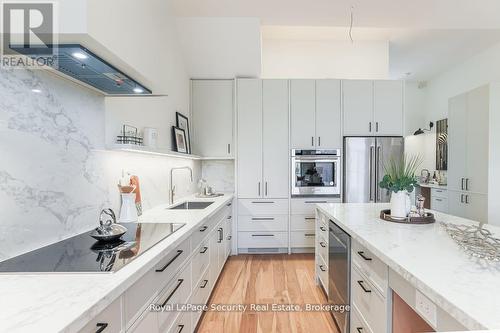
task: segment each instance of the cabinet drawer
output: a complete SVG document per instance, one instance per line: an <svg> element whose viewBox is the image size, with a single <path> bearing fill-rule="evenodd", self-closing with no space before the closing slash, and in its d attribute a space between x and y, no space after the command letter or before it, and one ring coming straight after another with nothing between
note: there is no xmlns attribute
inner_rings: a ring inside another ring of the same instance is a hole
<svg viewBox="0 0 500 333"><path fill-rule="evenodd" d="M238 232L238 248L277 248L288 247L288 236L287 232Z"/></svg>
<svg viewBox="0 0 500 333"><path fill-rule="evenodd" d="M157 317L157 312L153 312L147 311L143 313L143 314L134 324L127 332L136 333L145 333L143 332L154 333L159 332L158 322ZM106 331L103 331L103 333L106 333Z"/></svg>
<svg viewBox="0 0 500 333"><path fill-rule="evenodd" d="M316 264L317 266L316 271L318 275L320 282L322 285L326 293L328 293L328 266L324 260L319 256L316 256Z"/></svg>
<svg viewBox="0 0 500 333"><path fill-rule="evenodd" d="M121 296L110 305L104 310L100 313L83 328L79 333L94 333L101 328L104 327L106 328L102 332L117 333L122 332L121 309Z"/></svg>
<svg viewBox="0 0 500 333"><path fill-rule="evenodd" d="M288 199L239 199L238 202L238 215L249 215L253 216L264 215L288 215Z"/></svg>
<svg viewBox="0 0 500 333"><path fill-rule="evenodd" d="M247 215L243 216L238 216L238 230L243 231L288 231L288 215L281 215L259 216L250 216Z"/></svg>
<svg viewBox="0 0 500 333"><path fill-rule="evenodd" d="M363 317L355 306L352 306L350 312L351 316L350 333L373 333L372 329L370 327L365 321Z"/></svg>
<svg viewBox="0 0 500 333"><path fill-rule="evenodd" d="M174 306L177 304L186 304L191 293L191 289L192 285L191 280L191 263L189 263L175 278L171 280L168 286L163 290L161 295L157 300L156 304L163 306L169 305ZM160 328L167 328L171 325L172 321L179 312L175 311L170 311L158 312L158 323Z"/></svg>
<svg viewBox="0 0 500 333"><path fill-rule="evenodd" d="M351 272L351 295L353 304L363 316L363 317L374 332L387 332L387 308L386 299L379 295L371 283L355 268Z"/></svg>
<svg viewBox="0 0 500 333"><path fill-rule="evenodd" d="M447 198L437 197L432 196L431 201L431 209L437 211L445 213L448 213L449 208L448 207L448 200Z"/></svg>
<svg viewBox="0 0 500 333"><path fill-rule="evenodd" d="M318 235L322 237L328 244L328 239L329 235L328 234L329 230L328 229L328 225L325 225L319 221L316 221L316 235Z"/></svg>
<svg viewBox="0 0 500 333"><path fill-rule="evenodd" d="M182 312L178 317L168 332L169 333L192 333L193 331L192 322L192 318L191 312ZM166 332L165 330L160 330L161 333Z"/></svg>
<svg viewBox="0 0 500 333"><path fill-rule="evenodd" d="M291 247L314 247L315 245L315 235L314 231L295 231L290 233L291 240L290 238L291 243Z"/></svg>
<svg viewBox="0 0 500 333"><path fill-rule="evenodd" d="M388 267L383 262L370 252L363 246L354 240L352 243L352 255L351 255L353 264L365 275L379 292L386 297L387 293L388 285Z"/></svg>
<svg viewBox="0 0 500 333"><path fill-rule="evenodd" d="M316 246L317 252L322 258L325 262L328 262L328 241L321 235L316 234Z"/></svg>
<svg viewBox="0 0 500 333"><path fill-rule="evenodd" d="M315 230L315 219L314 212L313 214L307 215L291 215L291 230L293 231L304 230L308 230L312 231Z"/></svg>
<svg viewBox="0 0 500 333"><path fill-rule="evenodd" d="M217 249L211 249L209 239L206 239L195 251L192 261L192 280L195 285L202 276L209 264L210 252Z"/></svg>
<svg viewBox="0 0 500 333"><path fill-rule="evenodd" d="M316 204L323 203L341 203L340 198L330 198L326 199L318 198L295 198L291 200L291 215L307 215L314 216Z"/></svg>
<svg viewBox="0 0 500 333"><path fill-rule="evenodd" d="M127 328L134 321L165 286L168 282L179 269L182 264L191 253L190 239L187 239L177 247L171 251L151 270L143 276L130 288L124 293L124 311Z"/></svg>
<svg viewBox="0 0 500 333"><path fill-rule="evenodd" d="M442 198L448 198L448 191L445 189L431 188L431 197L433 198L437 197Z"/></svg>
<svg viewBox="0 0 500 333"><path fill-rule="evenodd" d="M210 295L211 285L213 285L213 282L210 282L210 277L209 279L210 273L209 275L211 267L210 269L206 271L198 283L193 286L193 296L191 302L193 304L206 304L209 296Z"/></svg>

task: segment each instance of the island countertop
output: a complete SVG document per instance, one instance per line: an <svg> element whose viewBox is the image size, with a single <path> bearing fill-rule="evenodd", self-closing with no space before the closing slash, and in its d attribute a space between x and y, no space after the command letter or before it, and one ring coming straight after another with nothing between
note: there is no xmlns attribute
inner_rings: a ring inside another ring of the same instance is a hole
<svg viewBox="0 0 500 333"><path fill-rule="evenodd" d="M113 273L30 273L20 274L14 273L0 274L0 332L16 333L21 332L77 332L86 324L109 305L158 262L162 257L191 235L193 231L225 205L229 203L234 198L230 192L221 197L206 199L200 199L193 196L188 197L183 200L208 201L215 202L206 209L189 211L183 210L168 210L169 204L160 205L146 212L139 218L139 223L185 223L186 225L154 246L118 271Z"/></svg>
<svg viewBox="0 0 500 333"><path fill-rule="evenodd" d="M440 222L471 225L477 222L433 211L438 222L427 225L411 225L387 222L379 218L380 210L389 208L389 204L348 204L317 204L318 209L359 242L401 276L464 326L471 330L488 329L500 329L500 262L491 262L468 255L448 235ZM500 227L485 225L491 232L500 237Z"/></svg>

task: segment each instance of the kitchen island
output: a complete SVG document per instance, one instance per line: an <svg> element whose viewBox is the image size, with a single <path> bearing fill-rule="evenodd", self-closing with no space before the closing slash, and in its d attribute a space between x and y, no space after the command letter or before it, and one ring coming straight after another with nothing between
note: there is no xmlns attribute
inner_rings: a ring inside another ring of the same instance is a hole
<svg viewBox="0 0 500 333"><path fill-rule="evenodd" d="M500 329L500 297L500 263L488 261L472 257L463 251L446 232L440 222L471 225L477 222L441 213L435 212L437 222L429 225L410 225L383 221L379 217L381 210L389 208L388 204L317 204L317 218L323 216L330 220L350 235L353 245L357 244L386 265L389 272L386 276L388 286L404 283L414 288L417 294L421 293L437 307L437 323L439 328L440 313L454 321L465 330ZM486 227L496 235L500 235L500 228L487 225ZM391 316L389 312L386 325L390 327ZM353 264L357 253L352 252ZM391 288L386 296L389 299ZM391 311L389 301L388 312ZM415 298L415 291L411 297Z"/></svg>

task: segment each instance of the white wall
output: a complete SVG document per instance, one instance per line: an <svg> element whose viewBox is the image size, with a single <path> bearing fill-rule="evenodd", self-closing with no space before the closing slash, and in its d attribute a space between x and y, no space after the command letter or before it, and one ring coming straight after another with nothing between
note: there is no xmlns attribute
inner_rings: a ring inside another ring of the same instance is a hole
<svg viewBox="0 0 500 333"><path fill-rule="evenodd" d="M387 79L389 67L389 46L388 41L357 41L353 44L346 40L302 40L280 39L269 39L263 38L262 45L262 77L269 78L329 78L352 79Z"/></svg>
<svg viewBox="0 0 500 333"><path fill-rule="evenodd" d="M224 79L238 77L259 77L261 73L261 53L260 20L256 18L237 17L239 18L186 18L176 19L180 41L189 76L195 78Z"/></svg>

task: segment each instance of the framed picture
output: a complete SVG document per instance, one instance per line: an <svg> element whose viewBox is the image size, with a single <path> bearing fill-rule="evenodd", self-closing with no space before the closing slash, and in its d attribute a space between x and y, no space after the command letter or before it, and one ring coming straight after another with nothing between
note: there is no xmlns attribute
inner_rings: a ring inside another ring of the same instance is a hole
<svg viewBox="0 0 500 333"><path fill-rule="evenodd" d="M192 153L191 149L190 138L189 121L187 117L182 114L178 112L176 112L176 123L178 128L183 129L186 134L186 145L188 152L188 153Z"/></svg>
<svg viewBox="0 0 500 333"><path fill-rule="evenodd" d="M173 127L172 126L174 138L175 146L176 151L182 153L188 153L188 150L186 142L186 135L184 130L178 127L174 126Z"/></svg>

